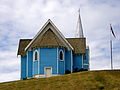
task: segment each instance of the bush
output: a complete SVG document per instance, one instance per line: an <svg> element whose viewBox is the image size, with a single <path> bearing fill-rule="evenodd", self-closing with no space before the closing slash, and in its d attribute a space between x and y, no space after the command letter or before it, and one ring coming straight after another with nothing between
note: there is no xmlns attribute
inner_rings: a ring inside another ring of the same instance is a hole
<svg viewBox="0 0 120 90"><path fill-rule="evenodd" d="M23 78L23 80L27 80L27 76L26 78Z"/></svg>
<svg viewBox="0 0 120 90"><path fill-rule="evenodd" d="M80 72L80 69L76 68L74 68L73 72Z"/></svg>
<svg viewBox="0 0 120 90"><path fill-rule="evenodd" d="M76 68L72 71L75 72L86 71L88 71L88 69L81 68L81 69Z"/></svg>
<svg viewBox="0 0 120 90"><path fill-rule="evenodd" d="M66 69L65 74L70 74L72 72L68 70L67 71Z"/></svg>
<svg viewBox="0 0 120 90"><path fill-rule="evenodd" d="M81 68L80 71L88 71L88 69Z"/></svg>

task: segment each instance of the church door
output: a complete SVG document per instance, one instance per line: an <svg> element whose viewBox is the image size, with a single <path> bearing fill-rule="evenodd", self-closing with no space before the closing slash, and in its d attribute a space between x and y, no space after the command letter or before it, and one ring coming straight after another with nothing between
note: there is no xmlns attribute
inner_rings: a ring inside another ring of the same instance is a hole
<svg viewBox="0 0 120 90"><path fill-rule="evenodd" d="M46 67L45 70L45 75L46 77L50 77L52 74L52 68L50 67Z"/></svg>

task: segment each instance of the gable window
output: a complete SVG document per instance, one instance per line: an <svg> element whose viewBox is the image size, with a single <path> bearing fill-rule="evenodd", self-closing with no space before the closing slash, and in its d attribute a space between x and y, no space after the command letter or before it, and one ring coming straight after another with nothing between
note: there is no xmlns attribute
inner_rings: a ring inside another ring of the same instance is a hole
<svg viewBox="0 0 120 90"><path fill-rule="evenodd" d="M59 58L62 62L64 59L64 52L61 50L60 50L59 54Z"/></svg>
<svg viewBox="0 0 120 90"><path fill-rule="evenodd" d="M37 61L39 58L39 54L37 50L34 51L34 55L33 58L34 56L34 61Z"/></svg>

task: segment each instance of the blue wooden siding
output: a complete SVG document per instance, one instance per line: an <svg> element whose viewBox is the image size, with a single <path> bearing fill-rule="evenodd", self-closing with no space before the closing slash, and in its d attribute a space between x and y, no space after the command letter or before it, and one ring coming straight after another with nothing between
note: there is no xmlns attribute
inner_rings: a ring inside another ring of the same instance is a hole
<svg viewBox="0 0 120 90"><path fill-rule="evenodd" d="M83 68L85 69L89 69L89 65L84 65Z"/></svg>
<svg viewBox="0 0 120 90"><path fill-rule="evenodd" d="M38 61L34 61L33 64L33 75L38 75Z"/></svg>
<svg viewBox="0 0 120 90"><path fill-rule="evenodd" d="M58 63L59 61L58 66L58 74L63 75L65 74L65 49L63 48L58 48ZM64 58L61 62L60 58L60 55L59 55L61 50L62 50L64 54L63 57Z"/></svg>
<svg viewBox="0 0 120 90"><path fill-rule="evenodd" d="M74 70L75 68L82 69L80 68L89 69L89 49L86 49L86 52L84 56L83 57L83 61L82 58L82 54L81 54L74 56L73 65L74 63ZM83 68L82 65L82 61L83 63Z"/></svg>
<svg viewBox="0 0 120 90"><path fill-rule="evenodd" d="M85 54L83 63L88 64L89 64L89 51L90 50L86 49L86 53Z"/></svg>
<svg viewBox="0 0 120 90"><path fill-rule="evenodd" d="M78 55L76 55L72 58L74 58L73 62L74 70L76 68L81 69L82 67L82 54Z"/></svg>
<svg viewBox="0 0 120 90"><path fill-rule="evenodd" d="M85 64L89 64L87 59L84 59L83 62Z"/></svg>
<svg viewBox="0 0 120 90"><path fill-rule="evenodd" d="M84 67L83 65L84 69L89 69L89 53L89 49L86 49L85 57L86 57L83 61L84 64L88 64L88 65L84 65Z"/></svg>
<svg viewBox="0 0 120 90"><path fill-rule="evenodd" d="M86 49L86 58L88 61L88 65L89 63L90 58L89 55L89 49Z"/></svg>
<svg viewBox="0 0 120 90"><path fill-rule="evenodd" d="M81 54L74 56L73 55L72 51L69 51L63 48L36 48L34 49L33 50L33 51L28 51L27 54L29 56L21 56L21 79L23 79L27 77L30 78L34 75L43 74L44 74L44 71L45 67L52 67L52 74L57 74L64 75L66 70L68 70L72 72L74 67L74 69L76 68L81 69L82 67L82 54ZM89 69L89 51L90 50L86 49L86 55L85 53L86 58L83 61L83 63L86 65L83 65L84 70L85 69ZM33 53L34 50L38 50L39 54L39 60L35 61L33 61ZM62 50L64 51L64 61L60 61L59 56L59 51ZM73 62L73 65L70 64Z"/></svg>
<svg viewBox="0 0 120 90"><path fill-rule="evenodd" d="M40 48L40 67L39 71L40 69L40 74L44 74L44 68L47 67L52 67L52 74L57 74L57 48Z"/></svg>
<svg viewBox="0 0 120 90"><path fill-rule="evenodd" d="M73 71L73 51L71 49L71 74Z"/></svg>
<svg viewBox="0 0 120 90"><path fill-rule="evenodd" d="M21 79L25 79L26 77L26 67L27 61L26 63L27 59L27 56L21 56Z"/></svg>
<svg viewBox="0 0 120 90"><path fill-rule="evenodd" d="M28 78L32 77L32 70L33 58L33 52L32 51L28 51L27 54L28 54L28 58L27 61L28 59L27 64L28 64L27 66L28 68L27 67L28 72L27 73L28 75L27 76Z"/></svg>
<svg viewBox="0 0 120 90"><path fill-rule="evenodd" d="M72 51L67 51L66 49L65 56L65 70L68 70L72 72L72 70L70 70L74 67L71 67L71 59L73 63L73 59L71 55L72 55Z"/></svg>

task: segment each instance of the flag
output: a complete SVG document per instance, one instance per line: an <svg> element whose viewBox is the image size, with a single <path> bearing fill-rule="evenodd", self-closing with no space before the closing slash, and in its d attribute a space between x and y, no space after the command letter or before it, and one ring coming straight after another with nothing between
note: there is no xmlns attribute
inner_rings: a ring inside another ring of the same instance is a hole
<svg viewBox="0 0 120 90"><path fill-rule="evenodd" d="M110 23L110 29L112 34L116 39L116 36Z"/></svg>

